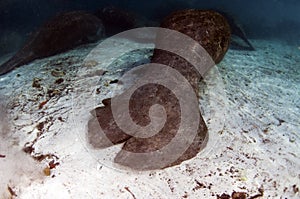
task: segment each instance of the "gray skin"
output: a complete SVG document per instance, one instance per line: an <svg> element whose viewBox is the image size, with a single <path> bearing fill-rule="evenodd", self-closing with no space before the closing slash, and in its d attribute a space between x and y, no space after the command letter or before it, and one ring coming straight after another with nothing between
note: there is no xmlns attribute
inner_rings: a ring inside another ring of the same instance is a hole
<svg viewBox="0 0 300 199"><path fill-rule="evenodd" d="M57 15L42 25L16 54L6 62L0 66L0 75L6 74L17 67L27 64L32 61L36 59L43 58L64 52L82 44L94 41L104 36L104 28L100 19L93 15L82 11L74 11Z"/></svg>

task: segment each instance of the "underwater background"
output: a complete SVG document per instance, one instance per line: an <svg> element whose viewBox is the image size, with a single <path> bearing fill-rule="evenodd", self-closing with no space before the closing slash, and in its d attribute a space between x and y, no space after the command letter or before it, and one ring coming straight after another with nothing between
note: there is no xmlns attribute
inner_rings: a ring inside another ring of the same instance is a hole
<svg viewBox="0 0 300 199"><path fill-rule="evenodd" d="M0 25L1 29L0 36L0 55L7 52L17 50L32 31L48 19L61 12L75 10L80 10L95 11L107 6L114 6L120 8L147 18L148 20L159 21L172 11L188 8L209 9L217 9L228 13L234 17L241 25L249 38L280 39L289 43L299 42L300 34L300 2L296 0L267 0L263 1L257 0L250 1L232 0L191 0L187 1L181 0L167 0L163 1L157 0L148 1L144 0L140 1L126 0L119 1L115 0L107 1L103 0L97 1L87 0L89 1L79 0L26 0L22 1L14 0L0 0Z"/></svg>
<svg viewBox="0 0 300 199"><path fill-rule="evenodd" d="M0 198L131 198L135 199L146 198L201 198L221 199L268 198L300 199L300 16L300 0L294 0L150 0L21 0L0 0L0 64L12 57L37 31L38 38L48 43L40 48L46 51L52 40L42 36L51 31L43 26L40 33L39 28L60 13L77 10L83 10L92 13L107 7L119 8L136 16L142 26L159 26L160 22L173 11L191 8L198 9L211 9L227 13L242 30L253 49L237 38L232 35L231 45L222 60L210 70L200 83L198 105L195 110L200 111L207 127L208 143L200 152L195 149L193 157L177 164L163 169L139 171L117 164L115 158L123 148L122 144L112 146L105 148L90 146L98 139L89 138L91 122L95 117L97 108L105 107L109 103L105 99L113 97L136 80L134 75L126 79L121 79L124 74L142 64L149 63L153 57L154 42L145 42L129 38L115 37L108 39L104 36L97 40L89 41L66 48L62 51L50 50L56 52L48 56L34 57L27 62L4 72L0 70ZM68 37L58 31L62 41ZM235 44L242 44L246 48L236 48ZM110 116L104 111L103 121ZM108 129L113 131L116 126L108 125ZM51 25L61 21L57 17ZM147 100L147 95L139 98ZM33 46L44 43L35 42ZM133 48L139 50L126 52ZM64 45L63 41L56 46Z"/></svg>

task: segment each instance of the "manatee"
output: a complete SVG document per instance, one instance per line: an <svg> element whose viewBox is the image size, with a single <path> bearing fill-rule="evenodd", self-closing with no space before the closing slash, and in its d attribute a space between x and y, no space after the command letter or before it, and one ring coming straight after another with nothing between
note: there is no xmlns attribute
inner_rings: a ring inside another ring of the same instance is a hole
<svg viewBox="0 0 300 199"><path fill-rule="evenodd" d="M136 153L142 153L149 152L160 149L172 140L177 132L178 126L180 122L180 107L176 98L165 88L161 86L150 85L136 94L138 96L133 96L132 103L132 110L135 106L136 118L136 122L143 123L142 116L148 113L150 105L157 103L163 105L167 113L167 121L163 129L157 135L145 139L133 137L126 141L122 149L116 156L115 161L119 164L135 168L137 163L130 161L131 158L123 151L128 151ZM230 35L230 28L225 18L221 15L213 11L192 10L194 9L174 12L165 18L161 23L161 27L178 31L189 36L199 43L211 56L215 63L219 63L223 58L229 47ZM193 88L195 93L198 93L199 83L202 78L193 66L184 59L174 54L159 49L155 49L151 62L167 65L179 71L189 82ZM172 163L166 166L173 166L196 156L205 146L208 138L207 129L204 119L200 117L198 133L193 142L185 152ZM152 169L153 164L149 162L141 169ZM151 99L152 93L156 93L155 97ZM165 38L157 38L158 41ZM135 115L132 112L133 120Z"/></svg>
<svg viewBox="0 0 300 199"><path fill-rule="evenodd" d="M140 170L159 169L156 164L147 160L135 160L129 155L125 151L136 153L149 153L154 151L158 151L172 140L176 134L180 121L180 105L175 95L169 90L163 86L156 84L147 84L138 88L131 97L129 103L130 116L135 123L144 126L150 122L149 113L150 107L155 104L159 104L163 106L166 112L167 118L164 127L154 136L147 138L132 137L121 130L116 123L113 117L111 106L111 99L107 99L103 101L104 107L99 107L94 110L94 117L88 121L88 140L91 145L96 148L101 148L109 146L112 143L117 144L125 141L121 151L117 154L114 160L117 163L131 168ZM226 19L220 14L214 11L206 10L207 11L190 9L175 12L166 17L161 23L161 27L178 31L189 36L202 45L216 63L220 63L228 49L230 41L230 28ZM154 53L151 62L167 65L179 71L189 82L195 93L198 93L199 83L202 77L194 67L184 59L172 53L158 49L154 49ZM206 145L208 138L207 127L200 113L200 119L197 134L189 148L175 161L165 166L166 167L177 165L184 161L195 157ZM106 143L105 139L99 133L99 125L111 143ZM165 39L157 35L157 41Z"/></svg>
<svg viewBox="0 0 300 199"><path fill-rule="evenodd" d="M87 13L83 11L73 11L70 12L59 14L54 17L45 23L36 31L19 51L10 59L6 62L0 66L0 75L4 74L12 70L17 67L21 66L30 62L36 59L43 58L64 52L82 44L90 42L95 41L103 36L104 32L104 27L101 20L95 16L91 14Z"/></svg>

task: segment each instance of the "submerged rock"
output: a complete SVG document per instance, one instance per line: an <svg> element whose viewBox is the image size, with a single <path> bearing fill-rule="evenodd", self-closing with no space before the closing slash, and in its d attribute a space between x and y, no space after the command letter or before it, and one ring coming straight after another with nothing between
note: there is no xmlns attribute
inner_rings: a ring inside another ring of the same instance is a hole
<svg viewBox="0 0 300 199"><path fill-rule="evenodd" d="M148 84L138 88L131 97L129 103L129 108L131 119L137 124L141 126L146 126L151 122L149 115L150 107L156 104L163 106L166 114L166 120L162 129L152 137L144 138L133 137L128 135L119 128L114 120L111 110L111 100L106 100L103 107L95 109L95 113L96 118L90 119L88 136L90 143L96 148L106 147L105 140L108 138L113 144L122 142L127 139L122 149L115 158L116 163L136 169L142 170L162 168L160 164L147 159L136 159L131 154L150 153L156 151L161 151L163 147L170 143L177 133L181 120L181 107L174 93L162 85L154 84ZM228 48L230 40L230 28L225 18L216 12L212 11L190 10L183 10L171 14L162 21L161 27L177 31L189 36L201 45L209 54L214 62L219 63L224 56ZM172 53L159 49L155 49L151 62L166 65L175 69L183 75L192 87L194 92L198 97L198 84L202 77L201 75L191 64L181 57ZM179 155L175 161L163 166L163 168L179 164L184 161L196 156L198 152L205 147L208 137L206 125L198 109L200 115L197 133L193 141L184 153ZM106 135L106 139L97 137L99 124ZM157 35L157 42L163 42L169 35ZM175 154L162 154L163 157L171 156Z"/></svg>
<svg viewBox="0 0 300 199"><path fill-rule="evenodd" d="M101 20L95 16L91 14L81 11L74 11L60 14L51 19L42 25L25 44L13 57L6 62L0 66L0 75L7 73L15 68L28 63L36 59L51 56L71 49L79 45L90 42L95 41L100 38L104 36L104 28Z"/></svg>

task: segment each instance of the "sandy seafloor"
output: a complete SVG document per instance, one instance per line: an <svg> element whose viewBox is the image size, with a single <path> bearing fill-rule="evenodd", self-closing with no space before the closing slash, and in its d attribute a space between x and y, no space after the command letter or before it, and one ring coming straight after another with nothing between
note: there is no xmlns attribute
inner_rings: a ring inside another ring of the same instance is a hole
<svg viewBox="0 0 300 199"><path fill-rule="evenodd" d="M0 174L1 198L8 198L12 194L17 198L180 198L216 198L224 193L230 195L235 191L247 193L248 198L300 198L300 69L300 50L297 45L293 46L277 41L251 40L257 51L245 51L229 50L222 62L212 69L201 86L200 91L201 98L199 106L209 129L209 143L205 150L196 157L177 166L161 170L139 172L124 168L112 163L112 159L121 146L98 150L91 148L86 140L87 123L91 116L90 111L103 99L113 95L113 91L119 87L113 80L118 79L128 64L127 57L131 63L139 60L146 61L150 52L135 53L108 66L108 61L100 51L92 56L95 60L84 60L86 56L97 44L86 45L59 55L35 61L0 77L0 89L2 109L1 117L2 133L0 152L6 158L0 158ZM123 39L120 43L105 47L106 53L114 53L119 50L126 49L126 45L148 46ZM52 159L58 164L52 170L49 177L43 171ZM21 151L27 145L27 155Z"/></svg>

